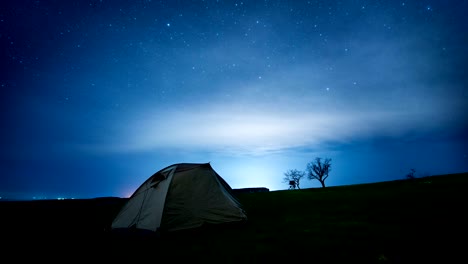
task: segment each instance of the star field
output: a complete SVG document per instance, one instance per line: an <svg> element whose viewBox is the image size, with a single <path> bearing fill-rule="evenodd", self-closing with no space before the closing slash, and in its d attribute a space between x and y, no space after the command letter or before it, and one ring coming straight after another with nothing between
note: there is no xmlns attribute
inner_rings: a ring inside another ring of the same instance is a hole
<svg viewBox="0 0 468 264"><path fill-rule="evenodd" d="M305 169L306 163L319 156L332 158L333 171L329 179L329 186L400 179L412 168L422 175L467 171L468 94L465 70L468 59L466 25L467 1L260 1L44 1L6 1L0 3L1 108L0 197L63 196L89 197L126 195L154 172L173 163L186 162L210 162L233 188L266 187L275 190L288 188L281 181L287 169ZM319 186L312 182L303 182L303 188Z"/></svg>

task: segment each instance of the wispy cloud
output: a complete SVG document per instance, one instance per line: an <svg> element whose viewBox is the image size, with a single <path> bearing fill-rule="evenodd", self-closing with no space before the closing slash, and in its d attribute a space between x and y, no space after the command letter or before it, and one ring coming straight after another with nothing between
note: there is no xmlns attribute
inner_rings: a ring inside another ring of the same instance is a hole
<svg viewBox="0 0 468 264"><path fill-rule="evenodd" d="M125 134L123 144L119 146L113 146L120 151L140 151L144 150L174 148L217 151L226 151L235 153L258 154L269 152L274 152L297 147L317 147L323 144L337 142L344 143L365 138L380 136L399 136L414 129L420 129L426 122L421 120L421 114L414 115L403 112L357 112L349 111L343 112L305 111L293 111L286 109L276 108L248 111L226 109L224 105L217 105L194 112L178 112L154 113L132 124ZM160 117L154 119L155 115Z"/></svg>

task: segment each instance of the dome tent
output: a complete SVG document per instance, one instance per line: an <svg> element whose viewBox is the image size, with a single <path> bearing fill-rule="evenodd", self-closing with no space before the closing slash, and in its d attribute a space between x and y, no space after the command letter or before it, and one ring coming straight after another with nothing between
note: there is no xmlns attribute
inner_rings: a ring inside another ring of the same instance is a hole
<svg viewBox="0 0 468 264"><path fill-rule="evenodd" d="M180 163L168 166L155 173L137 188L120 210L114 219L111 226L112 230L123 230L132 229L155 232L160 231L174 231L199 227L205 224L217 224L247 221L247 216L240 203L233 194L232 189L220 175L213 169L209 163Z"/></svg>

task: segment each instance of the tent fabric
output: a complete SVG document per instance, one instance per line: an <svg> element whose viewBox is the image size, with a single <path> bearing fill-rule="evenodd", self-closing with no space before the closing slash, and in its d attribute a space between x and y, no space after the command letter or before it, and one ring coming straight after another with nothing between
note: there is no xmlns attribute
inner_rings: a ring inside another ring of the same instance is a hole
<svg viewBox="0 0 468 264"><path fill-rule="evenodd" d="M120 229L133 228L154 231L174 231L199 227L205 224L216 224L247 221L247 216L240 203L235 197L231 188L223 178L213 169L209 163L179 163L164 168L149 177L132 195L114 219L112 223L112 229Z"/></svg>

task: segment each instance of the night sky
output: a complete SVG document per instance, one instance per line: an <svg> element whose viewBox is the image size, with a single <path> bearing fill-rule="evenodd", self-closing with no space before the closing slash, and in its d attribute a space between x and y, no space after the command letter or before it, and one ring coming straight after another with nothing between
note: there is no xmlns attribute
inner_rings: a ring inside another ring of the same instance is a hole
<svg viewBox="0 0 468 264"><path fill-rule="evenodd" d="M266 187L272 190L288 189L283 173L290 169L305 170L307 163L318 157L333 159L327 187L402 179L412 168L416 170L416 177L468 171L468 1L395 1L391 0L295 1L122 1L101 0L39 1L7 0L0 3L1 126L0 135L0 196L4 199L127 197L153 173L171 164L185 162L209 163L233 188ZM319 188L321 183L302 178L301 188Z"/></svg>

